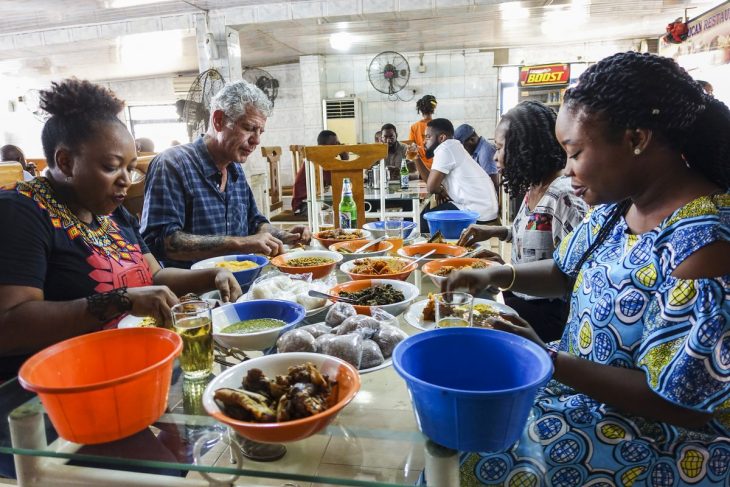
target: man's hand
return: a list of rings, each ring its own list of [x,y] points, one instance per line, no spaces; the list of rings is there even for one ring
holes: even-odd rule
[[[285,241],[285,243],[290,244],[302,244],[306,245],[310,243],[312,235],[310,230],[308,226],[304,225],[299,225],[294,227],[289,231],[289,235],[293,236],[293,241]]]
[[[284,252],[282,241],[275,237],[269,232],[256,233],[258,234],[245,237],[240,237],[239,240],[241,251],[248,253],[259,253],[273,257]]]
[[[439,192],[434,194],[436,201],[437,205],[441,205],[450,201],[452,201],[445,188],[441,187]]]

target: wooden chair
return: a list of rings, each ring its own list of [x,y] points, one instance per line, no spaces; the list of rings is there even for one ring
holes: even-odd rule
[[[0,162],[0,189],[13,189],[16,183],[24,180],[23,169],[22,165],[18,162]]]
[[[139,218],[141,217],[144,201],[144,190],[147,171],[150,163],[155,156],[156,155],[139,156],[137,160],[137,165],[135,169],[135,176],[133,176],[133,182],[128,191],[124,203],[123,203],[126,209]]]
[[[332,186],[332,195],[335,225],[339,222],[339,206],[344,178],[349,178],[352,183],[353,195],[357,208],[357,220],[361,226],[365,221],[364,178],[363,172],[371,167],[387,156],[387,144],[374,144],[306,146],[304,150],[306,159],[315,165],[318,174],[320,168],[331,172]],[[338,155],[343,152],[350,152],[350,159],[346,161],[339,159]]]
[[[280,171],[280,160],[282,152],[281,147],[278,146],[266,147],[261,146],[261,150],[262,156],[265,157],[268,163],[269,175],[269,197],[270,201],[269,206],[271,212],[281,209],[283,207],[283,203],[281,195],[281,187],[279,171]]]

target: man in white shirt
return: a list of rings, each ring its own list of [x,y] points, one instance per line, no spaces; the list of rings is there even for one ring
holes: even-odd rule
[[[498,204],[494,184],[489,176],[454,137],[454,126],[448,119],[436,118],[427,123],[424,148],[426,152],[426,157],[433,157],[433,163],[430,171],[418,157],[416,160],[417,168],[423,179],[427,180],[427,188],[430,193],[436,196],[437,206],[425,209],[421,215],[423,229],[426,224],[423,214],[433,211],[454,209],[475,211],[479,214],[478,221],[487,223],[496,220],[498,216]]]

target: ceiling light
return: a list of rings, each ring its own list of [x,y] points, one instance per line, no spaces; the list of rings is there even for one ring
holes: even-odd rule
[[[354,37],[350,33],[346,32],[337,32],[330,35],[330,44],[333,49],[340,51],[348,51],[354,41]]]
[[[522,2],[516,1],[512,2],[508,2],[502,3],[499,6],[502,13],[503,20],[513,20],[529,18],[530,12],[528,8],[522,6]]]
[[[118,38],[118,54],[120,63],[129,68],[136,69],[149,69],[154,71],[171,66],[175,66],[183,58],[183,32],[179,30],[172,30],[129,35]]]

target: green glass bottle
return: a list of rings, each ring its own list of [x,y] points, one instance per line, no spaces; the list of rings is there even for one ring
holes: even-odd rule
[[[402,161],[400,171],[400,186],[402,190],[407,190],[409,187],[409,177],[410,173],[407,164],[407,160],[404,158]]]
[[[343,178],[343,186],[341,200],[339,204],[340,228],[345,229],[357,229],[357,209],[356,204],[352,196],[352,185],[349,178]]]

